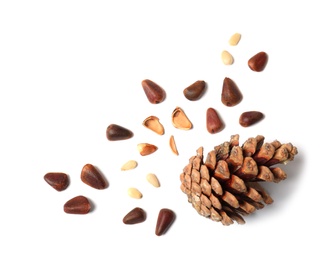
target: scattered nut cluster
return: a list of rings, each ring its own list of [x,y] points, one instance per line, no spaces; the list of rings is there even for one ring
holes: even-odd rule
[[[87,164],[82,168],[81,177],[82,182],[95,189],[102,190],[108,187],[107,181],[98,169],[93,164]],[[87,214],[91,211],[92,207],[90,200],[86,197],[82,195],[77,196],[72,198],[64,204],[64,212],[70,214]],[[159,211],[157,219],[155,233],[158,236],[164,235],[175,220],[175,213],[170,209],[164,208]],[[57,191],[64,191],[69,185],[69,178],[66,173],[58,172],[50,172],[44,175],[44,180]],[[145,221],[146,217],[146,213],[142,208],[136,207],[125,215],[123,219],[123,224],[137,224]],[[157,188],[160,187],[160,183],[157,177],[154,173],[148,173],[145,178],[152,186]],[[128,194],[131,198],[138,199],[142,199],[142,194],[136,187],[130,187],[128,190]],[[134,160],[130,160],[121,166],[121,171],[125,171],[133,169],[137,167],[137,162]]]
[[[226,65],[232,65],[234,61],[234,59],[230,52],[226,51],[228,50],[223,50],[221,54],[221,58],[223,63]],[[228,42],[230,46],[236,46],[239,42],[241,38],[241,34],[237,33],[236,33],[232,35]]]
[[[101,172],[93,164],[87,164],[82,168],[81,175],[82,182],[95,189],[101,190],[108,188],[108,183]],[[238,87],[232,79],[226,77],[223,81],[221,96],[221,102],[226,106],[231,107],[240,103],[243,97]],[[161,86],[149,79],[144,79],[141,84],[144,92],[149,102],[153,104],[158,104],[164,101],[166,97],[166,92]],[[80,195],[67,201],[64,205],[64,212],[71,214],[88,214],[92,208],[89,199],[84,196]],[[123,126],[113,123],[108,126],[106,130],[106,136],[108,141],[117,141],[126,140],[132,138],[135,133]],[[170,209],[164,208],[160,210],[157,220],[155,234],[159,236],[165,233],[169,228],[175,219],[175,213]],[[50,172],[44,175],[44,180],[57,191],[64,191],[69,185],[69,179],[67,173],[57,172]],[[207,131],[211,134],[215,134],[223,130],[225,126],[216,109],[209,107],[206,113],[206,125]],[[193,128],[193,124],[182,108],[177,106],[172,112],[171,122],[174,127],[181,130],[189,130]],[[197,80],[183,90],[184,97],[192,102],[201,99],[206,89],[206,82],[203,80]],[[265,69],[268,58],[266,52],[259,52],[248,60],[248,65],[251,70],[259,72]],[[260,111],[246,111],[240,115],[239,122],[241,126],[248,127],[262,120],[264,116]],[[137,224],[145,221],[146,217],[146,213],[142,208],[136,207],[124,216],[123,220],[124,224]],[[164,127],[157,116],[151,115],[143,120],[143,126],[159,135],[163,135],[165,131]],[[158,147],[150,143],[138,143],[137,149],[141,156],[147,156],[157,151]],[[234,59],[230,52],[225,50],[221,54],[222,62],[226,65],[233,65]],[[145,177],[149,183],[156,188],[160,187],[160,182],[155,174],[150,173]],[[121,166],[121,171],[127,171],[136,168],[138,164],[135,160],[129,160]],[[142,199],[142,193],[135,187],[128,188],[128,194],[131,198],[138,199]],[[241,38],[241,34],[235,33],[228,41],[231,46],[236,46],[239,42]],[[179,155],[173,134],[169,140],[169,145],[172,151],[175,155]]]

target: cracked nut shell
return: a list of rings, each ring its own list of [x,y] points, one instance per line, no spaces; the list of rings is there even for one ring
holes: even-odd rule
[[[149,116],[144,120],[142,124],[147,128],[160,135],[163,135],[165,130],[164,129],[163,125],[160,122],[158,117],[154,116]]]
[[[158,148],[158,147],[152,144],[146,143],[139,143],[137,146],[138,152],[139,150],[140,155],[144,156],[149,155],[155,152]]]
[[[190,120],[188,118],[185,113],[180,107],[176,107],[173,112],[172,115],[172,123],[175,128],[183,130],[189,130],[192,128],[192,124]]]
[[[171,135],[169,141],[169,145],[171,149],[171,150],[175,155],[179,155],[179,153],[176,145],[175,140],[173,135]]]

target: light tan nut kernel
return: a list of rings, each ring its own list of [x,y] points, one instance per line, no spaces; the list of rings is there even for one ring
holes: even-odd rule
[[[146,175],[146,178],[149,183],[155,187],[160,187],[160,183],[156,175],[152,173],[150,173]]]
[[[137,188],[132,187],[128,189],[128,195],[132,198],[137,199],[141,199],[143,195],[142,194]]]
[[[144,120],[142,124],[147,128],[160,135],[163,135],[164,133],[164,128],[162,124],[160,122],[158,117],[154,116],[149,116]]]
[[[125,171],[130,170],[136,168],[138,164],[137,161],[133,160],[130,160],[128,161],[124,164],[122,165],[121,170],[121,171]]]
[[[234,58],[233,57],[228,51],[224,50],[223,52],[222,50],[221,56],[222,62],[226,65],[232,65],[234,61]]]
[[[175,155],[179,155],[176,145],[175,140],[173,135],[171,135],[169,140],[169,144],[172,151]]]
[[[232,46],[236,46],[239,42],[241,38],[241,34],[237,33],[233,34],[229,40],[229,44]]]
[[[184,130],[188,130],[192,128],[192,124],[190,120],[188,118],[184,112],[180,107],[176,107],[173,112],[172,115],[172,122],[173,126],[177,128],[178,129]]]

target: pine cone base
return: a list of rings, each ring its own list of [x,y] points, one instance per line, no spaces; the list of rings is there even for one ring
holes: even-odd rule
[[[266,190],[262,187],[260,183],[265,182],[279,183],[280,181],[285,180],[287,176],[284,170],[274,165],[287,163],[293,161],[295,156],[298,152],[297,148],[290,143],[283,144],[276,140],[270,143],[264,142],[265,138],[261,135],[249,138],[241,145],[239,145],[239,134],[231,136],[230,141],[225,142],[217,146],[207,154],[206,159],[203,155],[203,147],[199,147],[196,152],[196,155],[192,156],[180,175],[181,185],[181,191],[185,193],[193,207],[199,214],[216,222],[220,222],[224,225],[229,225],[235,222],[244,225],[245,221],[243,217],[263,208],[267,204],[271,204],[273,200]]]

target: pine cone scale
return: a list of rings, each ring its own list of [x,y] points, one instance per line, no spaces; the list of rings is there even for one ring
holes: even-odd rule
[[[257,179],[261,181],[272,182],[274,182],[274,178],[275,179],[273,174],[269,168],[265,166],[261,165],[260,167],[259,165],[259,172],[257,176]]]
[[[229,168],[227,162],[223,160],[219,160],[217,163],[217,165],[213,174],[214,177],[221,181],[228,180],[230,177],[230,173]]]
[[[230,207],[237,208],[239,207],[239,202],[237,198],[231,193],[227,191],[225,191],[225,194],[221,197],[223,201],[229,205]]]

